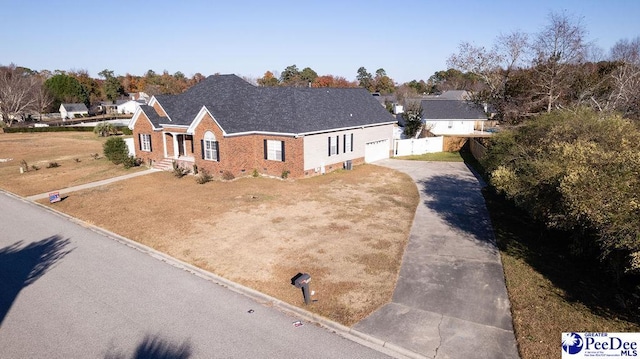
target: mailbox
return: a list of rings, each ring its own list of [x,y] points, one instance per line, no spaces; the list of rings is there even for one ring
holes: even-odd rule
[[[311,280],[311,276],[306,273],[299,273],[291,279],[291,283],[296,287],[302,289],[303,297],[305,304],[308,305],[310,301],[309,284]]]
[[[294,284],[297,288],[301,288],[306,285],[311,281],[311,276],[308,274],[304,273],[300,273],[299,277],[298,274],[296,277],[298,278],[294,279]]]

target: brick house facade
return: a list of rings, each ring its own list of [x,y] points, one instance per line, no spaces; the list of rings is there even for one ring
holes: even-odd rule
[[[147,106],[141,106],[135,113],[129,126],[133,132],[137,157],[152,165],[162,162],[174,161],[187,168],[205,169],[214,176],[220,176],[227,171],[236,176],[250,175],[256,171],[263,175],[280,176],[285,172],[292,178],[301,178],[341,168],[348,162],[355,165],[373,159],[389,157],[392,146],[392,135],[395,119],[365,89],[257,88],[234,75],[213,75],[179,95],[161,95],[153,97]]]

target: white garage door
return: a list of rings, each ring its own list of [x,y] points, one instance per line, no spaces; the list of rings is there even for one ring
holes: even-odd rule
[[[365,162],[370,163],[378,160],[383,159],[389,158],[389,139],[381,140],[366,143],[365,152]]]

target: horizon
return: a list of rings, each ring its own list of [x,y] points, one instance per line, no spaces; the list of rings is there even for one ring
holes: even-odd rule
[[[149,69],[159,74],[181,72],[189,78],[198,72],[206,76],[218,73],[258,79],[268,70],[278,74],[288,66],[309,67],[321,75],[341,76],[352,82],[356,77],[357,69],[363,65],[371,74],[381,67],[398,84],[416,80],[426,80],[437,71],[447,70],[446,59],[457,51],[461,41],[490,48],[497,36],[519,30],[531,35],[541,31],[546,24],[550,13],[564,13],[581,22],[587,32],[586,42],[593,43],[606,55],[617,41],[640,37],[640,25],[635,18],[640,12],[640,2],[631,0],[600,2],[596,0],[530,1],[519,3],[517,8],[505,0],[485,4],[467,0],[454,5],[415,0],[399,1],[391,6],[379,0],[347,2],[331,0],[316,4],[304,4],[294,7],[282,0],[266,3],[248,0],[219,4],[201,0],[179,5],[168,1],[159,1],[149,8],[121,0],[108,4],[114,9],[106,11],[104,5],[70,0],[17,2],[1,0],[6,15],[0,25],[0,65],[14,64],[37,71],[71,71],[86,70],[93,79],[104,69],[112,70],[116,76],[143,76]],[[38,5],[49,10],[33,12]]]

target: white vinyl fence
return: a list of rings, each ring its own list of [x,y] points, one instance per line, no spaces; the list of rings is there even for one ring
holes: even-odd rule
[[[394,149],[394,156],[399,156],[418,155],[428,153],[443,152],[443,139],[442,135],[437,137],[432,137],[413,139],[395,140]]]

